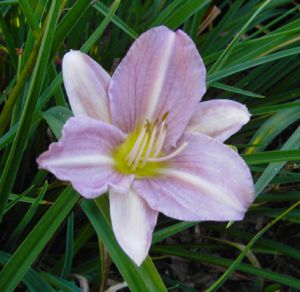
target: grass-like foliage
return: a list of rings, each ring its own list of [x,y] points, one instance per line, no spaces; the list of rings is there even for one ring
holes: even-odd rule
[[[0,198],[0,291],[78,291],[104,291],[108,288],[136,291],[215,291],[221,287],[226,291],[293,291],[300,288],[300,254],[299,233],[300,213],[297,207],[300,200],[300,130],[299,126],[300,112],[300,5],[295,1],[276,0],[222,1],[200,0],[140,0],[128,1],[114,0],[94,1],[1,0],[0,5]],[[207,90],[204,99],[225,98],[235,100],[247,105],[252,115],[250,122],[225,143],[235,146],[251,169],[255,184],[257,198],[242,222],[217,223],[209,222],[178,222],[161,215],[155,230],[150,255],[140,268],[136,266],[120,248],[114,236],[109,217],[109,203],[106,195],[92,201],[83,199],[66,183],[59,181],[47,172],[37,169],[35,158],[48,148],[49,143],[60,137],[63,124],[72,115],[62,82],[61,61],[64,54],[71,49],[81,50],[96,59],[111,74],[134,40],[145,30],[163,24],[174,30],[181,28],[194,40],[207,68]]]

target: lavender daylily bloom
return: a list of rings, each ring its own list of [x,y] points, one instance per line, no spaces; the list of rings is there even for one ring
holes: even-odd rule
[[[205,66],[192,40],[181,30],[174,32],[165,27],[156,27],[142,34],[133,44],[111,78],[96,62],[86,55],[78,51],[71,51],[63,57],[63,78],[68,97],[75,117],[69,119],[63,128],[62,137],[58,143],[51,144],[49,150],[41,155],[37,160],[39,167],[50,171],[59,179],[71,182],[75,190],[87,198],[94,198],[108,191],[110,199],[110,212],[113,230],[121,247],[137,265],[141,264],[147,255],[150,247],[152,234],[159,212],[180,220],[214,220],[219,221],[242,220],[247,209],[254,200],[254,189],[251,174],[246,164],[237,153],[222,143],[249,121],[249,114],[245,106],[233,101],[219,100],[198,103],[205,92]]]

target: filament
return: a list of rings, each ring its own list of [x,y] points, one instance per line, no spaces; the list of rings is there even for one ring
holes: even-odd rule
[[[159,157],[157,157],[149,158],[148,161],[153,162],[160,162],[170,160],[172,158],[173,158],[182,152],[188,145],[188,143],[186,142],[181,145],[181,146],[171,153],[165,156]]]

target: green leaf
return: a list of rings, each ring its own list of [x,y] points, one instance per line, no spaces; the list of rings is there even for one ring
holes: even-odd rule
[[[260,59],[246,61],[242,63],[235,65],[231,66],[216,72],[216,73],[209,74],[207,77],[207,83],[210,84],[216,81],[234,74],[254,67],[260,65],[275,61],[284,58],[295,55],[300,53],[300,47],[295,47],[297,48],[288,49],[266,56],[259,58]]]
[[[220,70],[224,65],[226,61],[236,45],[239,40],[244,33],[246,32],[250,25],[257,16],[272,0],[265,0],[256,11],[252,14],[250,18],[235,36],[233,39],[220,56],[211,68],[210,67],[209,73],[212,73]]]
[[[213,82],[215,83],[211,84],[211,87],[225,90],[226,91],[242,95],[251,97],[260,98],[264,98],[265,96],[255,93],[245,90],[224,84],[223,84],[219,82]]]
[[[46,121],[50,127],[56,137],[56,138],[60,138],[61,134],[61,129],[62,131],[63,126],[68,119],[74,115],[72,113],[68,108],[60,106],[56,106],[58,107],[53,107],[42,114],[43,117]]]
[[[300,150],[287,150],[281,149],[283,150],[278,150],[262,152],[259,152],[251,154],[246,154],[242,155],[242,156],[247,163],[247,164],[251,165],[264,164],[266,163],[286,161],[300,160]]]
[[[173,256],[180,257],[196,262],[207,263],[223,267],[229,267],[233,262],[233,260],[228,259],[216,256],[206,254],[202,254],[199,252],[194,252],[181,248],[169,246],[153,246],[152,251],[160,254]],[[290,276],[277,273],[270,271],[266,269],[257,268],[247,264],[239,263],[236,267],[235,266],[236,270],[251,274],[252,275],[259,276],[272,281],[286,285],[290,287],[297,288],[300,286],[300,281],[297,279]]]
[[[16,243],[22,232],[26,227],[36,213],[39,206],[47,190],[48,186],[48,184],[46,180],[39,194],[24,216],[15,229],[12,234],[9,241],[9,245],[12,247],[15,247]]]
[[[17,69],[18,57],[15,49],[16,47],[14,43],[14,41],[10,33],[6,23],[2,15],[1,10],[0,13],[0,26],[2,33],[2,35],[6,43],[9,54],[9,56],[11,59],[14,69]],[[7,2],[5,1],[1,1],[0,4],[1,6],[1,2]]]
[[[89,8],[92,3],[92,1],[88,0],[79,0],[75,1],[73,6],[70,8],[66,14],[58,24],[56,28],[55,35],[55,37],[53,41],[51,52],[51,54],[54,54],[59,47],[67,37],[68,37],[72,30],[76,25],[82,18],[85,13]]]
[[[248,144],[258,145],[255,147],[249,147],[246,152],[248,154],[264,150],[273,140],[276,137],[296,121],[299,119],[299,112],[300,112],[298,108],[290,108],[292,109],[287,109],[280,111],[273,115],[265,121],[260,125],[259,130],[258,128]]]
[[[274,162],[268,165],[268,166],[264,171],[255,184],[256,195],[258,196],[268,184],[274,177],[282,168],[286,163],[286,161],[282,162]],[[297,149],[300,147],[300,127],[297,128],[297,129],[284,145],[283,144],[282,150]]]
[[[18,4],[18,0],[4,0],[0,2],[0,6],[3,5],[3,6],[6,5],[17,5]]]
[[[172,13],[168,13],[167,15],[168,15],[162,22],[158,23],[156,19],[152,25],[150,26],[155,26],[159,24],[163,24],[172,29],[176,29],[177,28],[181,25],[188,19],[196,13],[208,6],[212,1],[210,0],[192,0],[188,1],[181,1],[182,3],[181,7]]]
[[[22,279],[30,267],[42,251],[43,249],[63,222],[67,216],[79,199],[79,196],[71,187],[67,187],[62,193],[38,223],[29,234],[0,273],[0,291],[10,291],[14,289]]]
[[[25,15],[26,19],[29,24],[30,28],[35,36],[37,37],[40,30],[39,25],[35,18],[33,10],[30,4],[27,0],[19,0],[19,4],[22,10]]]
[[[199,222],[179,222],[177,223],[176,223],[167,227],[157,231],[153,234],[152,244],[153,242],[153,244],[163,240],[174,235],[187,229],[197,224]]]
[[[113,23],[126,33],[132,38],[135,39],[138,37],[138,33],[136,32],[130,27],[121,19],[116,15],[114,15],[111,20]],[[94,6],[95,8],[105,16],[107,17],[109,14],[109,10],[103,3],[99,2],[97,2]]]
[[[10,194],[9,199],[10,201],[14,201],[17,200],[19,202],[30,204],[34,204],[36,202],[36,198],[28,197],[24,195],[24,196],[21,194]],[[52,204],[51,202],[44,200],[43,200],[38,203],[41,205],[48,205]],[[31,188],[30,189],[31,191]]]
[[[263,236],[270,228],[287,215],[287,214],[300,205],[300,201],[299,201],[293,205],[285,211],[283,212],[277,217],[258,232],[249,242],[240,254],[230,266],[219,279],[212,284],[206,291],[209,292],[216,291],[230,276],[238,266],[259,238]],[[288,281],[284,280],[286,284],[292,287],[297,287],[296,285],[300,286],[300,281],[295,279],[287,279]],[[283,282],[278,282],[281,283]]]
[[[22,193],[16,196],[11,196],[13,195],[8,196],[11,198],[14,197],[14,199],[6,205],[5,209],[4,214],[10,210],[12,208],[27,195],[33,190],[34,186],[31,186]]]
[[[78,287],[73,283],[66,280],[62,278],[54,276],[53,274],[42,272],[41,274],[45,279],[46,280],[60,291],[69,292],[82,292],[82,289]],[[57,291],[56,289],[55,291]]]
[[[252,115],[260,115],[268,113],[272,113],[286,109],[290,108],[295,109],[300,107],[300,101],[299,101],[294,102],[293,100],[293,102],[281,104],[269,106],[260,107],[252,109],[251,112]]]
[[[52,42],[55,28],[59,12],[60,2],[53,1],[49,11],[48,18],[40,49],[29,88],[28,93],[17,132],[2,174],[0,182],[0,220],[2,219],[2,215],[9,195],[11,192],[21,160],[25,145],[27,144],[28,135],[33,118],[35,106],[40,93],[40,92],[45,75]]]
[[[120,0],[115,0],[111,6],[108,12],[108,13],[102,22],[97,28],[94,32],[83,45],[80,50],[87,53],[96,42],[103,33],[105,29],[112,19],[118,8],[120,4]]]
[[[31,268],[30,267],[24,276],[24,277],[22,282],[25,284],[30,291],[38,291],[42,290],[45,292],[54,292],[55,290],[40,276],[38,272]],[[0,261],[2,265],[4,265],[8,262],[11,257],[11,255],[2,251],[0,251]],[[4,290],[7,291],[9,290]]]
[[[297,249],[271,239],[262,238],[262,237],[257,240],[257,246],[266,248],[267,250],[272,251],[277,251],[277,253],[292,257],[296,259],[296,260],[300,260],[300,251]],[[248,232],[232,227],[225,229],[224,228],[224,227],[219,224],[208,224],[206,227],[211,230],[215,230],[236,238],[238,240],[245,240],[249,241],[254,235]]]
[[[71,270],[72,266],[73,257],[73,253],[74,239],[73,241],[74,235],[74,214],[73,212],[69,215],[68,219],[67,228],[66,244],[66,248],[65,259],[61,275],[62,278],[66,278],[69,274]]]

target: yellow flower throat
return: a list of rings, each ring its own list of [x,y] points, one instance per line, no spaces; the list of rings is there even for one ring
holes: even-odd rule
[[[158,174],[160,168],[167,166],[169,160],[179,154],[188,144],[184,143],[174,151],[167,155],[163,151],[163,147],[167,133],[167,127],[166,120],[168,113],[163,115],[160,124],[157,118],[153,124],[147,120],[142,128],[129,134],[125,142],[118,147],[113,154],[116,170],[125,174],[135,174],[136,176],[143,177],[154,176]]]

